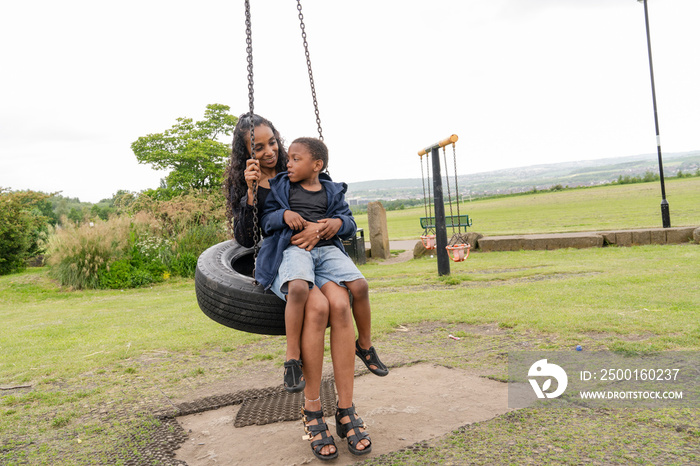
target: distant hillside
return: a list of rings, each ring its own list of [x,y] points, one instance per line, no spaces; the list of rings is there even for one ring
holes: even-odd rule
[[[644,154],[633,156],[527,166],[458,176],[459,192],[465,197],[529,191],[534,187],[538,189],[546,189],[559,184],[570,187],[599,185],[612,182],[622,176],[636,176],[643,175],[648,171],[658,173],[657,154]],[[353,203],[362,203],[374,200],[385,200],[419,198],[423,196],[423,184],[420,178],[379,180],[349,183],[348,198]],[[685,173],[693,173],[700,168],[700,150],[696,151],[664,154],[664,176],[675,176],[679,170]],[[450,185],[454,196],[454,178],[450,178]],[[443,178],[443,190],[447,196],[447,184]]]

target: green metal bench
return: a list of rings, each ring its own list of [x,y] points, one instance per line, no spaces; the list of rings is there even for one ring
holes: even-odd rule
[[[459,232],[463,227],[466,233],[466,228],[472,226],[472,219],[469,218],[469,215],[465,215],[453,216],[449,215],[445,216],[446,228],[457,228]],[[420,217],[420,223],[421,227],[425,230],[430,229],[435,229],[435,217]]]

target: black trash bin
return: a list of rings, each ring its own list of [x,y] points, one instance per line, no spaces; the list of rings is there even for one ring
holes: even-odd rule
[[[355,264],[361,265],[366,263],[366,256],[364,234],[363,229],[359,228],[354,238],[347,240],[343,240],[343,245],[346,251]]]

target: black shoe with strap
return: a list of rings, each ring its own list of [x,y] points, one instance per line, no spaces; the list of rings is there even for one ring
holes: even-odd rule
[[[384,376],[388,375],[389,371],[386,365],[381,362],[374,347],[372,345],[367,351],[359,346],[359,341],[356,339],[355,351],[356,355],[361,359],[368,369],[371,372],[379,376]],[[374,365],[374,368],[370,367]]]
[[[336,416],[336,430],[339,437],[344,439],[347,435],[348,448],[351,453],[355,455],[364,455],[370,453],[372,449],[371,440],[369,434],[365,431],[360,431],[360,428],[366,429],[365,423],[356,413],[354,403],[350,408],[344,409],[337,407]],[[357,444],[365,439],[371,443],[363,449],[357,449]],[[349,422],[342,424],[341,419],[348,416]]]
[[[287,392],[294,393],[302,391],[305,387],[305,379],[303,381],[302,360],[290,359],[284,363],[285,372],[284,373],[284,386]]]
[[[328,431],[328,427],[323,418],[323,411],[307,411],[302,407],[302,420],[304,424],[305,435],[301,439],[311,441],[311,448],[314,455],[321,460],[331,460],[338,457],[338,448],[334,453],[327,455],[321,454],[322,449],[326,446],[335,446],[334,438]],[[317,418],[317,424],[313,425],[307,424]],[[312,441],[318,434],[322,435],[319,439]]]

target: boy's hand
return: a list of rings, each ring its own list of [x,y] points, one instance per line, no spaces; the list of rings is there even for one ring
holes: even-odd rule
[[[320,240],[320,229],[321,225],[318,223],[308,222],[305,228],[300,232],[292,236],[290,243],[308,251],[312,250]]]
[[[320,227],[319,231],[319,235],[320,239],[330,239],[334,237],[341,228],[343,223],[341,219],[335,218],[330,219],[323,219],[319,220]]]
[[[295,231],[299,231],[304,229],[308,222],[305,220],[297,213],[290,210],[286,210],[283,214],[283,220],[291,229]]]

